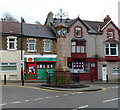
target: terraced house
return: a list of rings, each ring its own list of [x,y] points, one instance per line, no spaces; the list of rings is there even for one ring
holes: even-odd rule
[[[40,25],[23,23],[13,22],[1,22],[2,28],[0,40],[2,41],[2,46],[1,51],[2,55],[1,70],[1,77],[3,74],[7,74],[7,79],[20,79],[21,57],[24,63],[24,72],[25,80],[46,80],[46,71],[53,73],[55,68],[55,65],[57,61],[57,57],[56,53],[60,50],[56,46],[57,41],[56,34],[60,34],[56,30],[57,25],[62,21],[67,27],[67,36],[66,34],[67,41],[66,48],[67,56],[67,60],[68,66],[70,70],[70,75],[73,76],[79,74],[80,80],[89,80],[93,77],[93,80],[106,80],[106,75],[108,75],[110,80],[114,80],[118,79],[118,75],[120,74],[120,66],[119,68],[120,62],[120,44],[119,28],[116,26],[108,15],[105,17],[103,21],[92,21],[82,20],[78,17],[75,19],[63,19],[53,18],[53,14],[51,11],[48,15],[44,25]]]
[[[51,72],[53,71],[55,67],[56,57],[56,40],[54,32],[49,28],[49,26],[33,24],[22,23],[16,22],[1,21],[2,30],[1,35],[2,46],[1,51],[2,55],[1,64],[1,72],[0,70],[2,80],[5,73],[7,77],[7,80],[20,80],[21,76],[21,62],[24,66],[24,70],[23,70],[25,78],[25,80],[38,80],[40,79],[45,80],[46,78],[46,68]],[[22,29],[21,27],[22,25]]]

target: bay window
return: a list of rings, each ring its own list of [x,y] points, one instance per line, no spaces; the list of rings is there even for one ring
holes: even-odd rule
[[[81,42],[79,41],[75,42],[75,41],[71,43],[72,49],[72,53],[85,53],[85,42]]]

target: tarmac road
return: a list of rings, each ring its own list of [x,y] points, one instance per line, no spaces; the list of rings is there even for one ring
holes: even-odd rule
[[[120,86],[119,86],[116,84],[107,84],[101,85],[97,84],[97,86],[108,88],[101,91],[82,92],[75,92],[63,91],[59,92],[52,90],[53,91],[49,90],[41,89],[35,86],[39,84],[30,84],[30,87],[28,83],[27,86],[27,87],[16,86],[12,85],[13,86],[7,85],[2,87],[2,102],[0,105],[4,108],[42,108],[40,109],[47,108],[68,108],[71,110],[75,109],[88,108],[119,108],[119,104],[118,103],[120,99],[120,95],[118,95],[118,90]]]

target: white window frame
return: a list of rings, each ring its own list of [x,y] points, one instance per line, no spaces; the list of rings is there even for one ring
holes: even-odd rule
[[[82,31],[80,27],[76,27],[75,29],[76,33],[76,37],[81,37],[81,31]],[[77,36],[77,31],[79,31],[79,34]]]
[[[113,38],[113,34],[113,30],[109,30],[108,32],[108,36],[109,38]],[[112,36],[110,36],[111,34]]]
[[[36,40],[34,39],[28,39],[28,51],[31,52],[36,52]],[[30,45],[34,45],[33,49],[34,48],[33,50],[30,49]],[[30,41],[35,41],[31,43]]]
[[[0,71],[7,71],[5,72],[17,71],[18,70],[18,66],[17,63],[0,63]],[[16,66],[16,70],[2,70],[2,67],[13,67],[11,66]]]
[[[51,41],[44,41],[44,52],[51,52]]]
[[[7,37],[7,50],[13,50],[17,50],[17,37],[12,36],[8,36],[10,37]],[[10,43],[14,43],[14,48],[12,49],[10,47]],[[9,41],[10,39],[14,39],[14,41]]]
[[[118,56],[118,44],[115,45],[117,46],[115,47],[110,47],[110,44],[115,44],[115,43],[106,43],[105,42],[104,47],[105,56]],[[116,50],[116,55],[111,55],[111,48],[117,49]],[[109,50],[109,55],[106,54],[106,44],[108,44],[109,48],[108,46]]]

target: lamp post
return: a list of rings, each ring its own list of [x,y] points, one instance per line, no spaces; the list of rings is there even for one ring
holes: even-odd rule
[[[23,60],[22,62],[23,58],[22,45],[22,41],[23,33],[23,28],[22,24],[24,21],[24,20],[21,16],[21,78],[22,86],[24,86],[23,71]]]

